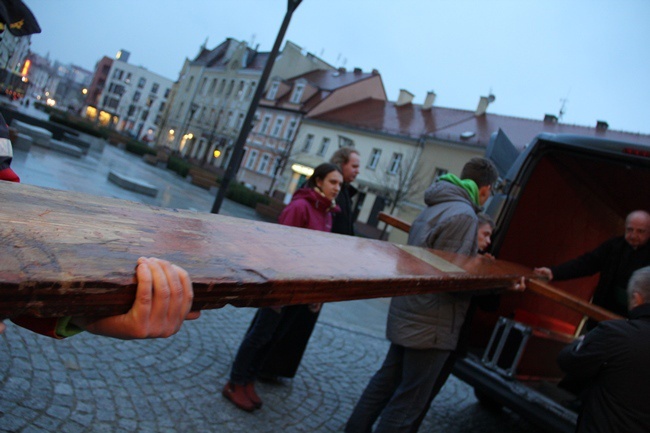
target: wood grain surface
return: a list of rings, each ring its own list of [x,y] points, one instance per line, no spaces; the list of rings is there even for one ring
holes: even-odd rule
[[[226,304],[242,307],[253,307],[324,302],[446,291],[500,290],[508,287],[520,276],[532,277],[530,269],[508,262],[468,257],[419,248],[398,246],[384,241],[363,239],[211,214],[160,208],[127,201],[0,181],[0,318],[27,314],[42,317],[118,314],[128,310],[134,299],[135,287],[134,269],[138,256],[153,256],[165,259],[185,268],[193,279],[195,295],[194,309],[219,308]]]

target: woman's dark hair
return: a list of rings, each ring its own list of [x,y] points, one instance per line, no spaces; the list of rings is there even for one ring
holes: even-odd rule
[[[322,163],[314,169],[314,171],[312,175],[307,182],[307,187],[312,188],[317,187],[317,180],[324,180],[327,176],[327,175],[333,171],[338,171],[342,176],[342,171],[337,165],[330,163]]]

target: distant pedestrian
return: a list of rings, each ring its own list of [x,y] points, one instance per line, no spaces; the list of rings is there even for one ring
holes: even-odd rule
[[[246,411],[251,411],[262,406],[262,400],[256,393],[254,385],[259,373],[261,366],[276,340],[282,337],[284,333],[293,328],[295,317],[307,314],[317,314],[320,310],[321,304],[311,304],[259,309],[240,346],[232,366],[229,380],[223,389],[222,394],[237,407]],[[332,214],[339,210],[335,200],[343,181],[343,176],[338,166],[325,162],[317,167],[305,186],[294,193],[292,200],[279,217],[280,224],[327,232],[332,230]]]

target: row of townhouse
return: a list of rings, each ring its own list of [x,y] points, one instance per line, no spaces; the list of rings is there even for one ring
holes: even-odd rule
[[[275,76],[271,81],[265,94],[258,107],[256,114],[257,121],[247,139],[243,161],[239,171],[238,180],[258,190],[271,194],[275,191],[280,191],[287,201],[297,185],[299,185],[323,157],[330,155],[338,146],[327,139],[315,144],[313,135],[298,149],[294,148],[295,139],[307,113],[318,114],[371,97],[385,101],[386,96],[381,77],[377,71],[366,73],[358,69],[349,72],[342,68],[332,70],[316,70],[285,80]],[[296,160],[296,155],[307,154],[312,147],[318,149],[316,156],[305,161]],[[292,160],[291,169],[287,170],[287,163]]]
[[[539,133],[556,133],[580,135],[650,145],[650,135],[611,130],[606,122],[598,121],[594,127],[561,124],[554,115],[545,115],[542,121],[487,113],[487,109],[494,96],[480,97],[476,110],[453,109],[435,106],[435,93],[429,92],[422,104],[413,103],[413,95],[402,89],[396,102],[370,98],[322,113],[308,114],[303,121],[296,142],[296,149],[302,149],[303,153],[297,152],[289,159],[298,162],[315,157],[311,165],[327,160],[335,148],[320,155],[320,147],[311,148],[306,143],[327,141],[355,147],[361,154],[362,170],[357,179],[359,190],[355,203],[357,227],[362,234],[376,237],[384,226],[378,222],[378,213],[383,209],[411,223],[424,207],[424,192],[439,175],[449,172],[458,175],[466,161],[475,156],[484,156],[492,133],[503,130],[520,151]],[[391,242],[406,243],[406,236],[402,231],[389,229]]]
[[[251,48],[246,43],[229,38],[212,50],[202,46],[198,55],[192,60],[186,59],[179,78],[173,88],[168,108],[165,114],[163,126],[156,140],[157,145],[169,148],[202,165],[214,168],[223,168],[227,166],[232,152],[232,147],[239,133],[270,53]],[[287,42],[277,58],[271,72],[272,76],[285,78],[314,70],[333,69],[333,67],[310,53],[306,53],[297,45]]]
[[[435,92],[429,92],[421,104],[414,103],[414,95],[402,89],[396,101],[388,101],[379,71],[371,71],[336,69],[291,42],[287,42],[275,64],[263,96],[257,108],[253,127],[245,143],[245,150],[237,180],[256,190],[281,198],[287,203],[294,192],[317,165],[328,160],[339,147],[350,146],[358,150],[362,160],[362,170],[357,179],[359,193],[355,198],[355,216],[359,233],[376,237],[383,227],[378,220],[379,211],[387,211],[411,222],[424,206],[423,192],[440,175],[448,172],[459,174],[464,163],[472,157],[484,155],[491,135],[502,128],[520,150],[541,132],[577,134],[650,144],[650,136],[610,130],[605,122],[598,122],[595,128],[562,124],[555,116],[547,115],[540,121],[487,113],[494,96],[480,97],[476,110],[451,109],[435,106]],[[230,38],[210,51],[204,45],[194,60],[186,60],[179,78],[172,89],[163,125],[157,138],[157,144],[174,150],[203,167],[223,170],[228,164],[233,144],[238,135],[269,53],[253,50],[245,43]],[[405,242],[405,236],[397,231],[389,235],[392,241]]]

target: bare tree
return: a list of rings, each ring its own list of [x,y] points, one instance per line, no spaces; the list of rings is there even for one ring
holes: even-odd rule
[[[389,203],[390,209],[389,213],[393,214],[407,197],[415,195],[425,190],[427,186],[423,180],[416,176],[416,166],[419,160],[420,148],[418,147],[410,151],[406,154],[394,154],[390,161],[385,163],[374,172],[374,176],[378,191]]]

